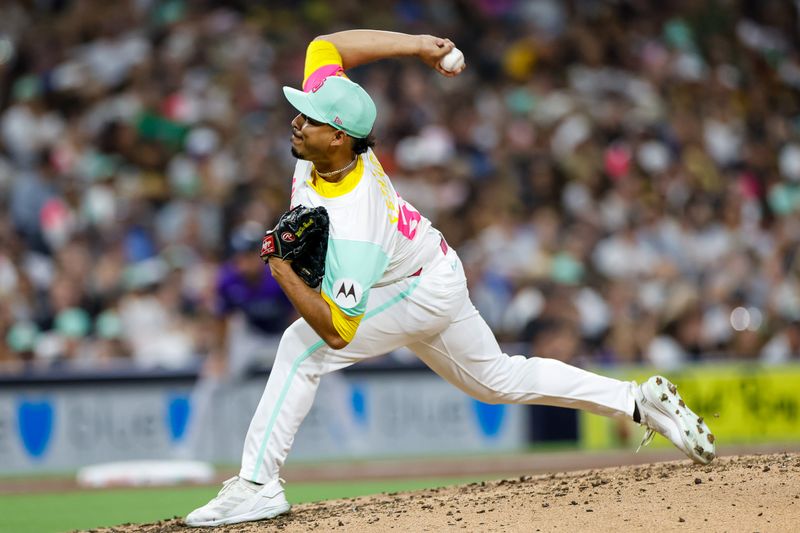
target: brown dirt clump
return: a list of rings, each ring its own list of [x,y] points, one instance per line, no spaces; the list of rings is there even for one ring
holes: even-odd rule
[[[796,530],[800,509],[800,453],[724,457],[707,466],[696,466],[687,461],[680,461],[533,476],[403,493],[394,493],[298,505],[289,513],[272,520],[215,528],[215,533],[291,532],[478,531],[486,532],[585,531],[613,530],[628,531],[731,531],[783,532]],[[169,533],[190,531],[178,518],[151,524],[120,526],[97,531],[123,533]]]

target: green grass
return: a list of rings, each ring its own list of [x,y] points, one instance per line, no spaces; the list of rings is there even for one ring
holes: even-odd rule
[[[183,516],[193,509],[205,503],[217,493],[219,487],[182,487],[176,488],[89,490],[68,492],[4,495],[0,497],[0,533],[50,533],[117,525],[125,523],[153,522],[161,519]],[[386,492],[403,491],[473,482],[494,478],[491,476],[464,478],[445,478],[369,481],[352,481],[313,483],[293,483],[286,486],[287,497],[291,503],[299,503],[357,496]]]

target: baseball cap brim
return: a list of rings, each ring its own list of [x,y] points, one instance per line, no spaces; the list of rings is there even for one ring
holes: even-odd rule
[[[291,105],[297,109],[301,113],[318,122],[328,123],[327,118],[314,107],[310,100],[309,93],[298,90],[284,85],[283,90],[285,96]]]
[[[364,138],[368,136],[373,127],[376,116],[376,106],[365,90],[359,85],[346,78],[339,76],[330,76],[325,78],[310,92],[305,92],[289,87],[283,87],[283,92],[290,104],[303,114],[315,121],[323,123],[357,138]]]

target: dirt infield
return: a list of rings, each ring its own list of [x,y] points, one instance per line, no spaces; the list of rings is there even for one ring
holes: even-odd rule
[[[220,532],[267,532],[334,531],[338,532],[393,531],[491,531],[496,532],[645,530],[714,532],[718,531],[779,532],[796,531],[800,510],[800,453],[722,457],[709,466],[694,466],[688,460],[531,476],[438,489],[380,495],[299,505],[288,514],[271,521],[237,525],[215,529]],[[179,519],[152,524],[120,526],[97,531],[123,533],[171,533],[188,531]]]

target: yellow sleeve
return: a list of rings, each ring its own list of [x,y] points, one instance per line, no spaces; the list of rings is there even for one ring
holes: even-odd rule
[[[343,65],[341,56],[335,46],[330,42],[323,40],[315,40],[310,43],[307,49],[304,69],[303,88],[307,90],[306,86],[310,78],[325,77],[332,75],[344,75]]]
[[[364,315],[362,314],[352,317],[347,315],[322,291],[321,295],[331,309],[331,313],[334,326],[341,338],[349,343],[353,339],[361,321]]]

